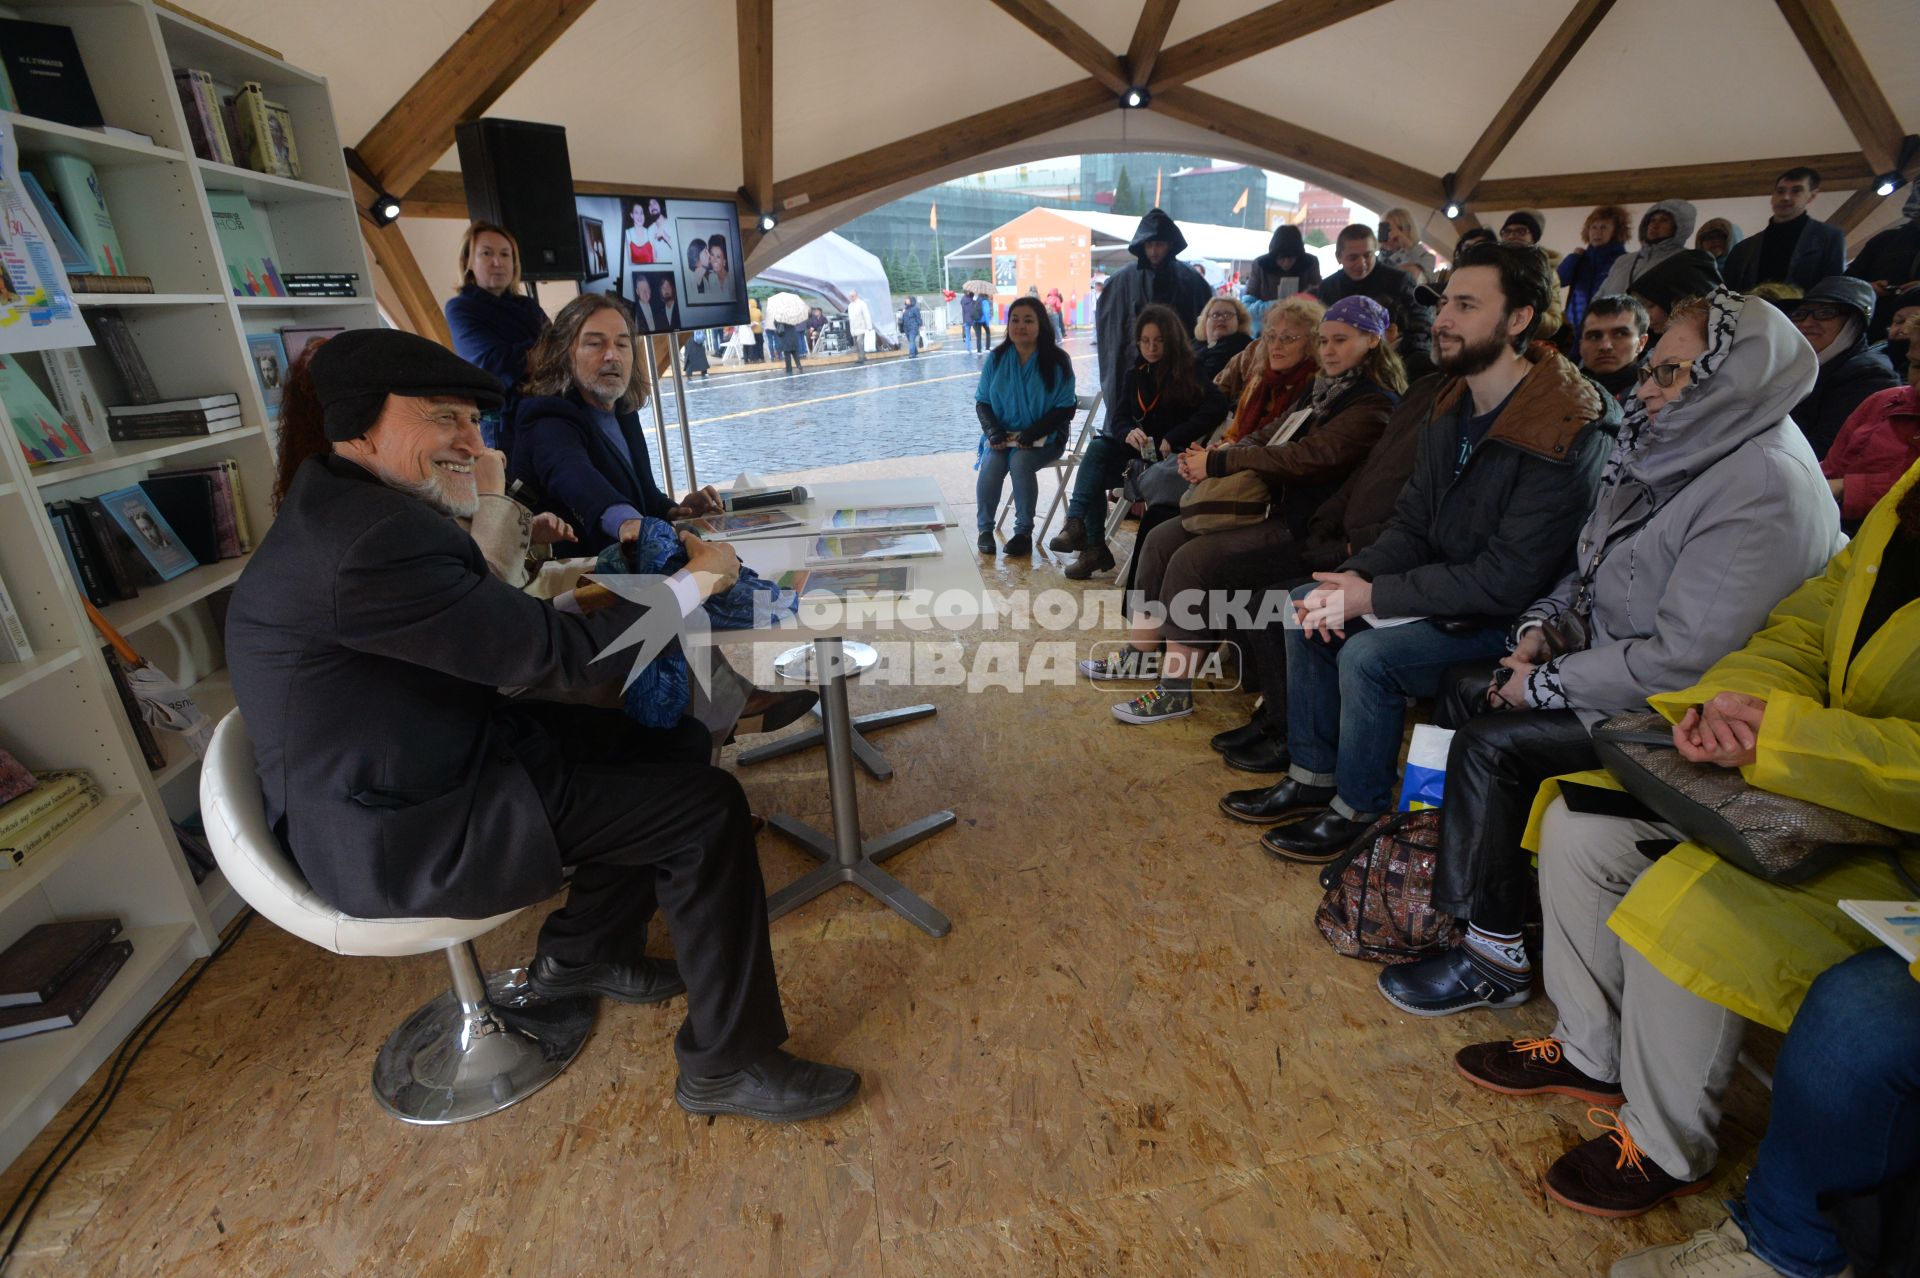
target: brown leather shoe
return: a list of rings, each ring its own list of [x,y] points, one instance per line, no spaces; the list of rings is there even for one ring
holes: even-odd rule
[[[1639,1215],[1670,1199],[1697,1193],[1708,1187],[1711,1176],[1688,1182],[1671,1176],[1639,1148],[1615,1111],[1597,1107],[1589,1110],[1589,1121],[1605,1133],[1568,1150],[1548,1168],[1545,1177],[1546,1193],[1555,1200],[1578,1211],[1606,1218],[1625,1218]]]
[[[1548,1037],[1474,1044],[1460,1049],[1454,1059],[1459,1074],[1479,1086],[1505,1095],[1526,1096],[1552,1093],[1574,1097],[1598,1106],[1618,1106],[1625,1098],[1619,1085],[1592,1078],[1565,1060],[1558,1040]]]

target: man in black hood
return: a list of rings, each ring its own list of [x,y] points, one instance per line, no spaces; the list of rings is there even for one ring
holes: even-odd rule
[[[1113,275],[1102,290],[1096,309],[1096,330],[1100,384],[1108,415],[1112,416],[1123,376],[1139,360],[1132,337],[1135,318],[1142,307],[1155,302],[1171,307],[1180,318],[1185,332],[1192,333],[1212,293],[1205,279],[1175,261],[1188,243],[1171,217],[1157,207],[1143,215],[1128,249],[1136,260]]]
[[[1253,261],[1243,298],[1257,319],[1263,314],[1266,306],[1295,293],[1312,291],[1322,282],[1319,261],[1307,250],[1299,226],[1283,223],[1274,228],[1267,252]]]
[[[1315,292],[1321,302],[1330,307],[1342,298],[1356,294],[1371,298],[1392,312],[1405,317],[1397,350],[1403,361],[1411,368],[1429,369],[1433,366],[1431,329],[1434,312],[1416,296],[1416,285],[1406,272],[1377,261],[1377,238],[1371,228],[1357,223],[1342,229],[1335,244],[1342,269],[1324,281]]]

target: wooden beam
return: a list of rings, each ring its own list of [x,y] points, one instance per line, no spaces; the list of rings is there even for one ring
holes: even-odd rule
[[[1158,112],[1265,151],[1279,161],[1273,167],[1289,172],[1291,160],[1423,205],[1438,206],[1445,200],[1441,179],[1404,164],[1359,149],[1344,141],[1250,110],[1241,105],[1191,87],[1177,86],[1156,92],[1150,106]]]
[[[994,4],[1089,73],[1113,95],[1123,94],[1131,87],[1121,62],[1088,32],[1047,0],[991,0]]]
[[[1455,198],[1463,203],[1472,196],[1473,189],[1613,6],[1616,0],[1578,0],[1456,170]]]
[[[1826,221],[1830,224],[1838,227],[1849,236],[1875,212],[1885,199],[1904,198],[1900,190],[1889,196],[1878,195],[1874,181],[1868,181],[1860,186]],[[1908,139],[1903,145],[1903,154],[1908,162],[1899,170],[1908,183],[1920,178],[1920,139]]]
[[[1831,0],[1775,0],[1866,157],[1878,174],[1898,168],[1903,129]]]
[[[743,186],[757,211],[772,208],[773,174],[773,0],[736,0]]]
[[[397,222],[376,226],[367,210],[377,194],[359,174],[350,172],[354,198],[359,209],[361,232],[376,263],[397,296],[402,312],[399,318],[410,331],[434,340],[451,349],[452,339],[438,296],[426,279]]]
[[[1166,49],[1158,58],[1150,91],[1157,96],[1163,89],[1182,84],[1303,37],[1389,2],[1385,0],[1281,0]]]
[[[1150,83],[1166,36],[1180,0],[1145,0],[1125,58],[1128,79],[1131,85],[1144,85]]]
[[[1824,189],[1853,189],[1869,181],[1875,172],[1860,153],[1854,152],[1624,170],[1482,180],[1473,195],[1473,205],[1485,209],[1550,208],[1682,198],[1691,200],[1756,196],[1768,190],[1779,173],[1797,165],[1810,165],[1822,174]]]
[[[495,0],[378,121],[355,149],[389,192],[410,189],[454,143],[454,126],[481,116],[590,6],[593,0]]]
[[[1101,82],[1090,79],[1021,99],[776,182],[773,192],[777,209],[784,214],[838,203],[1116,109],[1115,97]]]

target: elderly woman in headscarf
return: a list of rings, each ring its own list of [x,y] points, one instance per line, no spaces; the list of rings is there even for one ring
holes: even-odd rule
[[[1518,1004],[1530,997],[1533,970],[1520,936],[1527,912],[1530,872],[1521,839],[1535,791],[1548,778],[1598,765],[1589,729],[1612,714],[1647,709],[1650,696],[1690,684],[1759,628],[1774,605],[1824,565],[1842,542],[1837,511],[1816,459],[1788,414],[1816,376],[1814,354],[1776,307],[1722,288],[1676,305],[1665,334],[1648,358],[1576,549],[1575,568],[1520,618],[1510,654],[1495,670],[1465,669],[1453,680],[1441,715],[1457,728],[1448,757],[1446,805],[1433,892],[1433,906],[1471,924],[1462,943],[1434,958],[1388,969],[1378,980],[1383,994],[1402,1009],[1426,1016]]]

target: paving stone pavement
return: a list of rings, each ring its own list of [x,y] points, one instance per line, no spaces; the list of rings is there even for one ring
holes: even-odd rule
[[[789,376],[775,363],[763,371],[721,374],[688,382],[687,397],[697,477],[704,483],[725,483],[744,470],[767,475],[892,458],[973,451],[979,431],[972,405],[984,354],[970,354],[951,339],[942,350],[859,365],[809,366]],[[674,493],[686,488],[676,399],[669,381],[662,403],[668,425]],[[1094,347],[1083,337],[1066,342],[1082,391],[1091,387],[1097,377]],[[651,408],[643,411],[643,421],[651,422]]]

